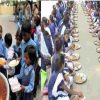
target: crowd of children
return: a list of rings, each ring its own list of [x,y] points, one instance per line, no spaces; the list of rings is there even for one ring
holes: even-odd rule
[[[51,71],[50,78],[47,82],[47,84],[45,82],[43,83],[47,85],[44,85],[42,88],[45,86],[47,87],[42,91],[43,95],[47,94],[48,92],[48,96],[49,100],[70,100],[70,97],[73,95],[78,95],[78,96],[83,98],[84,97],[82,92],[78,92],[73,90],[73,76],[75,75],[75,71],[73,67],[73,63],[70,58],[70,57],[74,52],[73,47],[74,49],[74,45],[73,41],[78,37],[76,30],[77,24],[76,26],[75,20],[77,12],[77,4],[73,1],[68,1],[58,0],[56,4],[57,5],[53,5],[53,9],[48,20],[46,17],[42,17],[41,28],[41,49],[41,53],[42,57],[41,62],[41,70],[42,70],[46,71],[48,67],[46,66],[52,66],[50,67]],[[41,76],[41,81],[42,83],[43,79]],[[69,73],[68,75],[65,73]],[[41,74],[42,76],[42,71]]]
[[[17,93],[13,93],[10,88],[10,100],[33,100],[34,97],[36,97],[36,93],[38,85],[39,85],[40,79],[40,67],[38,63],[38,60],[40,56],[40,36],[41,32],[40,21],[41,21],[40,12],[36,3],[34,6],[34,9],[31,10],[31,3],[27,1],[24,13],[22,12],[23,10],[22,8],[18,8],[20,9],[18,13],[17,14],[17,18],[16,16],[17,23],[20,23],[20,25],[18,25],[16,34],[15,35],[15,40],[16,40],[15,45],[13,41],[14,41],[12,37],[12,33],[6,33],[3,39],[3,28],[1,24],[0,27],[0,57],[4,58],[6,60],[6,64],[4,66],[0,65],[0,72],[2,72],[6,77],[8,79],[12,77],[17,77],[21,85],[21,90]],[[10,67],[9,65],[10,61],[14,60],[14,59],[19,61],[19,63],[18,65],[14,67]],[[24,16],[24,20],[23,18]]]

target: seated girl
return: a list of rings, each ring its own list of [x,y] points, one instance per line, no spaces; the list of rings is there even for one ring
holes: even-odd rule
[[[67,87],[69,86],[65,85],[64,81],[64,77],[62,73],[62,72],[64,68],[64,55],[60,54],[56,57],[56,61],[55,59],[56,63],[56,67],[55,65],[56,69],[57,70],[53,71],[53,72],[50,79],[48,86],[48,92],[49,100],[70,100],[69,96],[67,95],[69,94],[74,95],[78,95],[79,97],[83,97],[83,96],[82,92],[80,92],[73,90]]]

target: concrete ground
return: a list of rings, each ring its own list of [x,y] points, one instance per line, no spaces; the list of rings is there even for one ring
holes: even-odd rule
[[[86,96],[86,100],[100,100],[100,85],[99,87],[100,79],[100,63],[98,61],[98,57],[100,54],[96,53],[96,50],[97,46],[95,46],[93,42],[98,38],[96,38],[92,37],[90,33],[89,32],[89,23],[87,21],[87,16],[84,15],[86,14],[84,14],[82,9],[80,5],[78,7],[79,12],[78,13],[78,23],[79,29],[78,27],[80,36],[79,39],[80,39],[79,43],[81,46],[82,47],[78,52],[80,55],[80,61],[82,65],[82,70],[81,68],[80,72],[84,72],[87,76],[87,82],[84,84],[80,85],[76,85],[76,89],[77,88],[83,91],[84,95]]]

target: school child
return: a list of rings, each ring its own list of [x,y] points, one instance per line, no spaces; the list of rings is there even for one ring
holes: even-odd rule
[[[31,34],[31,23],[27,20],[23,22],[21,31],[22,35],[22,38],[23,40],[21,44],[21,65],[23,65],[24,61],[24,51],[26,47],[26,46],[31,45],[33,45],[35,48],[38,56],[38,48],[35,42],[34,41],[33,39],[32,41]]]
[[[18,29],[15,36],[16,42],[17,43],[13,45],[14,50],[14,54],[16,55],[14,55],[15,59],[17,59],[21,57],[21,48],[22,36],[21,31],[22,30]],[[18,74],[19,74],[21,66],[21,63],[19,63],[18,66],[15,67],[15,75]]]
[[[6,48],[4,44],[3,37],[2,39],[3,29],[1,25],[0,26],[0,57],[2,57],[6,59],[7,55],[6,57]],[[3,73],[7,78],[7,74],[6,69],[4,69],[0,64],[1,68],[0,66],[0,72]]]
[[[24,62],[21,68],[20,73],[21,74],[16,75],[18,79],[21,79],[21,92],[20,90],[21,93],[20,100],[33,100],[33,98],[34,88],[36,84],[35,83],[35,75],[37,75],[37,73],[35,72],[37,65],[36,67],[37,61],[37,56],[35,47],[31,45],[29,45],[25,48],[24,53],[25,64]]]
[[[43,60],[41,66],[42,69],[45,70],[46,70],[46,65],[44,60],[45,60],[45,57],[45,56],[50,57],[51,57],[53,53],[53,47],[54,49],[53,44],[53,43],[51,35],[50,36],[51,33],[48,27],[47,25],[46,27],[47,19],[44,17],[43,16],[42,23],[42,27],[43,25],[41,36],[41,43],[44,45],[41,45],[41,54],[43,55],[42,58],[44,58],[44,59],[41,60]],[[45,49],[44,50],[44,48],[45,48]]]
[[[56,60],[57,56],[63,52],[62,49],[63,51],[62,47],[63,49],[63,44],[62,37],[58,36],[55,38],[55,52],[53,56],[52,57],[51,67],[52,69],[51,68],[52,72],[56,70],[56,66],[55,68],[56,63],[55,58]],[[66,70],[65,70],[67,67],[68,71],[72,71],[71,72],[70,76],[68,77],[70,81],[69,84],[69,86],[72,86],[73,84],[73,76],[71,76],[72,73],[74,72],[73,69],[69,68],[68,64],[70,63],[66,62],[65,65],[64,71],[65,69],[64,73]]]
[[[25,61],[24,60],[24,51],[27,46],[30,45],[34,46],[36,50],[37,57],[40,55],[38,54],[39,48],[36,43],[31,37],[31,23],[27,20],[23,22],[22,27],[21,34],[22,32],[22,38],[23,40],[21,44],[21,67]],[[39,65],[36,69],[36,74],[37,72],[36,78],[36,82],[38,86],[39,80],[39,76],[40,68]],[[36,90],[37,90],[35,87],[34,96],[36,95]],[[37,87],[37,86],[36,85],[36,87]]]
[[[5,67],[4,68],[7,70],[8,76],[8,78],[10,78],[14,76],[15,72],[15,68],[13,68],[9,66],[8,65],[8,64],[14,57],[14,50],[12,46],[12,37],[11,33],[6,33],[5,37],[4,38],[6,48],[7,60],[7,64],[3,66]],[[12,93],[11,89],[10,92],[10,100],[16,99],[16,97],[15,93]]]
[[[63,42],[61,36],[57,35],[55,38],[54,43],[54,49],[55,47],[54,53],[52,57],[51,66],[51,70],[52,72],[55,71],[55,60],[58,55],[63,51]]]
[[[49,26],[51,33],[52,39],[54,39],[56,32],[56,26],[52,15],[50,15],[49,20]]]
[[[12,46],[11,47],[12,43],[12,37],[11,33],[6,33],[6,34],[4,38],[6,49],[7,59],[7,63],[8,63],[13,59],[14,55],[14,50]],[[15,68],[10,68],[10,66],[5,66],[5,68],[6,68],[8,73],[8,77],[12,77],[15,73]]]
[[[73,41],[72,35],[71,37],[70,33],[71,35],[70,31],[71,30],[65,29],[63,37],[63,49],[66,53],[67,52],[69,51]]]
[[[62,73],[62,72],[64,68],[64,55],[60,54],[59,54],[56,59],[55,62],[56,60],[56,67],[55,65],[56,69],[57,70],[53,71],[53,72],[50,79],[48,86],[48,94],[49,100],[70,100],[69,96],[67,95],[69,94],[74,95],[78,95],[79,97],[83,97],[83,96],[82,92],[80,92],[73,90],[67,87],[69,86],[65,85],[64,81],[64,77]]]
[[[15,36],[16,42],[17,43],[13,45],[14,51],[16,53],[17,57],[20,57],[21,55],[21,48],[22,36],[21,31],[22,30],[18,29]]]

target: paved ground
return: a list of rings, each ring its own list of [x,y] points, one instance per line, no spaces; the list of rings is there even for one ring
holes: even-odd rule
[[[96,47],[93,43],[96,39],[97,38],[93,38],[89,32],[89,23],[87,21],[87,16],[85,16],[82,9],[80,5],[78,7],[79,12],[78,15],[78,24],[79,28],[80,40],[79,42],[82,48],[77,52],[81,55],[79,56],[81,56],[80,61],[82,65],[82,70],[80,70],[80,72],[84,72],[87,76],[87,82],[85,84],[81,85],[76,85],[77,89],[78,88],[84,92],[84,96],[85,95],[87,100],[100,100],[100,85],[99,87],[100,79],[100,63],[98,62],[98,58],[99,54],[97,53],[96,52]]]

